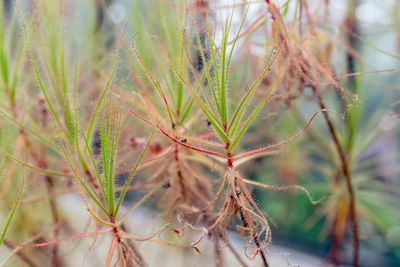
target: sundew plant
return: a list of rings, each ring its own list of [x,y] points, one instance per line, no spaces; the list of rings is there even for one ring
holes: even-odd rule
[[[288,0],[284,1],[124,0],[11,1],[5,0],[0,3],[0,215],[0,266],[73,266],[85,264],[96,266],[167,266],[169,259],[177,267],[176,254],[183,257],[182,266],[277,266],[276,257],[282,257],[288,266],[298,265],[282,247],[279,253],[274,250],[275,244],[297,247],[317,256],[321,265],[394,266],[400,262],[399,174],[398,119],[400,40],[400,3],[386,0],[379,9],[373,1]]]

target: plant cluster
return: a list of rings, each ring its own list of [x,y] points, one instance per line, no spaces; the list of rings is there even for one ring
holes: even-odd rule
[[[355,266],[360,266],[360,242],[369,239],[368,233],[399,226],[398,207],[392,203],[399,198],[398,181],[386,179],[397,172],[396,168],[386,164],[396,162],[396,152],[384,158],[374,146],[379,139],[396,133],[395,112],[388,113],[389,107],[366,107],[369,102],[366,75],[397,75],[397,68],[361,71],[367,64],[360,48],[363,44],[399,63],[399,56],[381,49],[362,38],[356,16],[357,0],[349,0],[344,22],[338,27],[330,24],[330,1],[287,0],[279,5],[273,1],[235,1],[225,4],[219,1],[133,1],[129,4],[122,1],[14,1],[14,7],[0,4],[1,23],[0,28],[0,202],[4,221],[0,238],[1,252],[8,251],[3,262],[38,267],[46,262],[52,266],[66,266],[70,263],[62,256],[68,243],[78,242],[69,250],[84,247],[88,251],[96,247],[97,238],[109,236],[108,249],[101,262],[107,266],[146,266],[146,260],[136,246],[140,242],[154,242],[164,245],[190,249],[189,253],[201,254],[203,241],[207,239],[215,243],[215,262],[218,267],[224,264],[223,247],[229,249],[239,264],[247,266],[246,258],[259,260],[267,267],[272,235],[281,229],[266,210],[297,199],[306,200],[313,212],[307,223],[308,228],[319,228],[332,241],[325,261],[338,265],[347,259]],[[151,209],[157,214],[157,229],[147,236],[129,227],[128,219],[135,220],[135,212],[146,202],[152,203]],[[85,229],[76,230],[74,220],[68,219],[62,200],[65,196],[78,197],[89,216]],[[235,250],[229,238],[237,232],[246,242],[243,254]],[[352,244],[350,259],[344,257],[342,250],[347,243]],[[277,203],[266,200],[275,190],[279,196]],[[79,242],[89,237],[94,241],[86,247]],[[264,178],[266,173],[276,178],[266,183]],[[395,145],[395,138],[383,148]],[[386,176],[382,168],[392,173]],[[380,204],[386,209],[377,211]]]

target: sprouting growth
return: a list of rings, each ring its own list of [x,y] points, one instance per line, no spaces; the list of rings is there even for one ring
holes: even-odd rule
[[[396,94],[385,89],[395,87],[398,69],[373,70],[369,52],[376,59],[383,55],[397,62],[400,57],[368,41],[357,15],[357,0],[348,1],[346,17],[342,23],[332,23],[334,7],[327,1],[284,1],[280,7],[273,1],[185,1],[43,1],[39,4],[17,0],[14,8],[0,3],[0,201],[3,218],[0,237],[1,251],[11,252],[2,264],[37,266],[51,262],[55,266],[66,266],[69,262],[62,254],[73,240],[90,239],[94,243],[76,242],[71,250],[71,257],[79,257],[81,251],[89,251],[85,261],[108,250],[98,261],[105,266],[147,266],[142,247],[136,248],[137,242],[148,242],[183,248],[181,252],[213,260],[217,266],[223,266],[228,249],[242,266],[251,266],[257,260],[267,267],[273,255],[269,252],[276,233],[290,231],[290,227],[312,238],[314,233],[325,234],[330,250],[325,260],[337,265],[351,260],[354,266],[360,266],[359,248],[362,241],[371,246],[373,240],[368,235],[376,229],[390,235],[399,214],[393,200],[398,197],[396,161],[396,150],[395,124],[397,103],[390,105],[382,99],[378,109],[375,96],[384,95],[383,99],[399,98]],[[243,254],[231,237],[236,232],[246,241]],[[142,210],[150,210],[155,216],[141,216]],[[400,10],[400,4],[393,4],[389,9],[396,11]],[[88,211],[77,219],[78,208]],[[348,248],[347,243],[352,244],[350,253],[341,253]],[[394,14],[392,26],[400,24]],[[380,87],[379,95],[372,87]]]

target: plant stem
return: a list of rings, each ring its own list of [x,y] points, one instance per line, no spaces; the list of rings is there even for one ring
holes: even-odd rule
[[[181,169],[180,170],[179,157],[178,146],[179,145],[175,144],[175,159],[177,174],[179,181],[181,189],[181,195],[184,200],[186,196],[185,191],[186,191],[185,189],[184,180]]]
[[[135,256],[135,262],[136,262],[138,266],[144,267],[148,266],[147,265],[144,260],[142,255],[140,253],[131,239],[127,239],[127,241]],[[126,223],[122,223],[120,226],[121,230],[125,231],[123,232],[128,232],[128,227],[124,224]]]
[[[124,249],[123,248],[123,243],[121,239],[120,232],[117,226],[112,227],[112,229],[114,233],[114,238],[116,238],[118,245],[118,246],[122,247],[122,255],[119,255],[123,257],[123,262],[126,263],[127,261],[127,256]],[[110,213],[111,223],[115,224],[115,219],[113,215],[111,214]],[[111,256],[112,258],[112,253]]]
[[[229,151],[231,143],[227,142],[225,147],[228,167],[230,169],[230,173],[235,174],[235,172],[233,164],[233,157],[232,155]],[[261,257],[265,267],[268,267],[269,265],[263,250],[262,251],[261,246],[259,240],[257,236],[253,236],[253,240],[259,250],[260,254]],[[240,206],[239,205],[236,201],[236,205],[238,205],[241,218],[243,226],[246,228],[249,226],[249,222],[247,222],[245,217]],[[236,187],[238,177],[237,179],[236,175],[235,175],[233,183],[234,183],[234,187]],[[235,192],[237,195],[241,192]]]
[[[261,257],[265,267],[268,267],[269,265],[268,263],[265,255],[263,249],[261,249],[261,246],[259,240],[257,236],[254,236],[253,239],[256,245],[259,250],[260,254]],[[232,154],[228,152],[227,153],[227,163],[228,167],[233,174],[235,173],[233,165],[232,156]],[[246,228],[249,226],[249,222],[247,222],[245,217],[243,213],[241,208],[239,206],[239,209],[243,226]],[[226,151],[228,151],[230,146],[230,143],[226,143]],[[235,174],[234,181],[235,187],[238,179]],[[238,194],[238,192],[235,193]],[[239,205],[239,203],[236,204]]]
[[[36,161],[39,168],[47,169],[48,167],[44,156],[46,151],[40,151],[41,157],[35,152],[29,139],[25,132],[26,131],[21,131],[21,135],[23,136],[26,148],[31,155],[34,160]],[[57,204],[53,198],[49,197],[49,203],[51,212],[51,216],[54,224],[60,223],[59,215],[57,209]],[[58,246],[57,244],[52,247],[52,262],[53,266],[61,266],[59,267],[65,266],[59,261],[58,250]],[[53,177],[50,175],[45,175],[45,184],[47,189],[47,193],[50,195],[54,190]],[[57,239],[59,234],[59,230],[57,227],[54,231],[55,236]]]
[[[223,240],[225,244],[230,250],[235,257],[243,267],[248,267],[248,266],[243,260],[238,253],[232,246],[226,234],[227,233],[224,233],[222,239],[223,237]]]
[[[263,263],[265,267],[269,267],[269,265],[267,261],[266,257],[263,250],[261,249],[261,245],[257,236],[255,236],[254,235],[253,240],[259,250],[261,258],[262,258]],[[241,209],[239,209],[243,226],[246,228],[249,226],[249,222],[247,222],[243,213]],[[235,180],[237,179],[235,176]]]
[[[223,256],[222,252],[223,252],[219,244],[219,239],[217,238],[215,238],[214,245],[215,262],[215,266],[218,267],[222,267],[223,265]]]
[[[24,252],[20,251],[19,250],[16,254],[21,260],[29,266],[34,267],[38,267],[38,265],[33,262]],[[15,246],[12,244],[6,239],[4,239],[3,242],[7,247],[11,249],[15,249]]]
[[[57,209],[57,206],[53,198],[49,197],[49,203],[54,224],[56,224],[60,221],[59,216]],[[61,267],[64,266],[60,260],[59,261],[58,250],[58,245],[54,245],[52,249],[52,262],[53,266]],[[46,186],[49,194],[53,192],[53,180],[51,176],[47,175],[45,176],[46,182]],[[59,232],[58,226],[54,231],[56,238],[58,238]]]
[[[269,265],[267,261],[266,257],[263,250],[260,250],[260,254],[263,262],[264,264],[264,266],[268,267]],[[258,238],[257,235],[255,238],[254,236],[254,241],[258,248],[262,247],[261,246]]]
[[[46,151],[41,151],[42,158],[41,159],[33,149],[30,141],[24,129],[20,128],[20,135],[22,136],[25,143],[25,146],[29,152],[38,164],[39,168],[47,169],[48,167],[44,157]],[[49,203],[54,224],[57,224],[59,221],[59,215],[57,210],[57,206],[54,200],[50,196]],[[53,266],[61,266],[59,267],[65,266],[59,261],[58,252],[58,245],[54,245],[52,249],[52,262]],[[49,175],[45,175],[45,182],[47,190],[49,195],[53,192],[53,177]],[[26,255],[19,252],[16,254],[26,263],[31,266],[35,266],[35,264],[31,262],[29,258],[26,258]],[[11,109],[14,118],[16,121],[18,117],[15,102],[10,102]],[[57,227],[54,231],[55,238],[57,238],[59,233],[59,229]],[[42,126],[45,127],[46,125],[46,119],[47,118],[43,117]],[[44,113],[41,114],[44,115]]]
[[[356,214],[355,199],[355,193],[351,181],[351,177],[348,165],[347,156],[339,141],[336,131],[330,118],[328,113],[324,111],[324,117],[328,127],[335,146],[340,158],[341,166],[341,170],[345,179],[347,189],[350,203],[349,202],[350,210],[350,219],[352,227],[353,235],[353,267],[359,267],[359,230],[357,218]],[[314,85],[311,85],[311,87],[315,96],[316,97],[321,109],[326,109],[326,107],[321,96]]]

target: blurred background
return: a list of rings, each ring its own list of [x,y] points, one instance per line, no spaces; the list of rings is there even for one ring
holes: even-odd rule
[[[400,145],[399,141],[400,115],[400,0],[281,0],[276,2],[286,23],[295,29],[302,23],[302,31],[295,32],[307,48],[319,59],[329,58],[330,62],[321,62],[330,68],[339,84],[358,98],[344,104],[340,91],[327,86],[322,92],[328,109],[337,112],[332,118],[337,128],[340,141],[348,148],[360,231],[360,266],[400,266]],[[301,185],[309,191],[313,199],[327,198],[316,206],[299,190],[269,190],[254,188],[253,196],[262,210],[267,214],[272,226],[271,266],[286,266],[290,264],[304,266],[324,266],[336,245],[341,256],[339,265],[352,265],[352,234],[348,225],[342,230],[339,217],[342,211],[344,218],[342,224],[349,225],[347,214],[347,197],[344,183],[337,181],[339,161],[326,124],[322,117],[313,120],[312,126],[290,143],[277,155],[259,158],[238,169],[242,175],[252,180],[275,186]],[[100,70],[109,69],[119,33],[114,29],[122,29],[128,20],[126,44],[144,32],[160,36],[157,31],[173,19],[171,9],[181,5],[183,1],[139,0],[69,0],[62,3],[67,11],[65,31],[71,61],[76,56],[75,52],[80,51],[83,77],[78,80],[82,98],[88,99],[88,107],[92,95],[98,94],[101,81]],[[306,88],[300,93],[292,96],[296,101],[288,100],[267,108],[248,133],[242,149],[248,149],[284,140],[296,134],[304,124],[320,107],[313,97],[311,88]],[[240,39],[234,54],[230,88],[232,97],[240,96],[242,88],[246,88],[249,80],[253,79],[257,68],[255,63],[264,51],[262,47],[269,42],[268,29],[272,16],[266,12],[265,1],[247,1],[248,12],[243,29],[251,29],[250,34]],[[207,244],[203,255],[192,258],[185,252],[145,245],[137,245],[145,257],[150,258],[148,266],[211,266],[213,261],[207,262]],[[40,9],[42,16],[32,18],[34,24],[41,24],[44,37],[58,31],[52,23],[55,15],[53,1],[17,1],[21,10],[27,17]],[[13,29],[11,35],[15,35],[15,44],[21,43],[21,28],[11,0],[1,0],[3,5],[1,17],[4,28]],[[154,222],[159,206],[152,199],[140,209],[140,219],[132,219],[132,227],[146,233],[146,225]],[[125,89],[133,88],[128,52],[124,50],[117,68],[116,83]],[[233,4],[230,0],[209,0],[206,5],[210,12],[222,13],[214,16],[216,26],[222,20]],[[86,216],[73,196],[58,196],[67,217]],[[96,265],[94,252],[88,252],[81,258],[75,258],[71,266]],[[243,20],[243,7],[235,9],[232,38]],[[133,127],[132,132],[124,134],[125,142],[132,136],[146,136],[139,127]],[[126,199],[127,206],[143,196],[133,191]],[[302,19],[297,21],[299,4],[306,6]],[[240,252],[243,242],[232,233],[235,245]],[[41,95],[33,90],[25,92],[25,97]],[[22,86],[32,86],[35,80],[21,81]],[[216,46],[220,45],[221,37],[216,30],[215,35]],[[152,54],[144,54],[145,61],[154,61]],[[249,266],[259,266],[260,262],[249,262]],[[4,258],[8,251],[3,248],[0,253]],[[358,122],[354,124],[348,123],[355,116]],[[194,1],[188,1],[188,6],[195,5]],[[233,261],[225,266],[236,266]],[[232,256],[226,254],[227,263]],[[77,229],[85,228],[77,223]],[[32,36],[42,42],[41,37]],[[307,34],[314,30],[312,37]],[[0,104],[6,105],[4,99]]]

